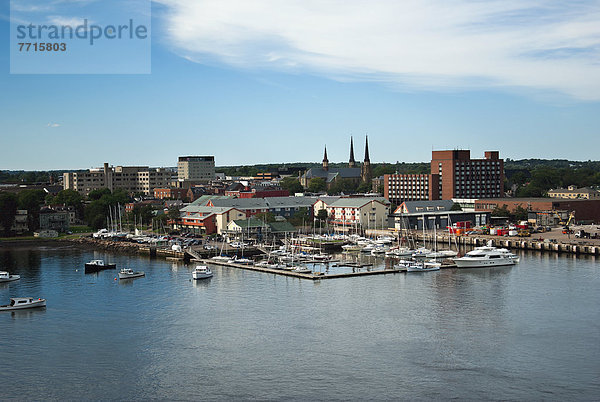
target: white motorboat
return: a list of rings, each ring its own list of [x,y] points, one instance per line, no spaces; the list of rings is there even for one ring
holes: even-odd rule
[[[432,262],[422,262],[410,260],[400,260],[397,266],[400,268],[406,268],[407,272],[420,272],[435,271],[441,269],[441,264]]]
[[[237,258],[237,256],[235,256],[227,262],[232,263],[246,265],[252,265],[254,261],[246,258]]]
[[[409,248],[403,247],[399,247],[401,248],[392,248],[384,254],[388,257],[406,257],[411,256],[415,252]]]
[[[10,275],[8,272],[2,271],[0,273],[0,283],[15,281],[20,279],[20,276],[18,275]]]
[[[145,273],[141,271],[134,271],[131,269],[121,269],[121,270],[118,274],[119,279],[129,279],[146,276],[145,275]]]
[[[375,249],[375,245],[371,243],[370,243],[362,247],[361,251],[364,252],[370,252]]]
[[[312,255],[312,258],[317,261],[328,261],[332,259],[332,256],[328,254],[320,253],[322,254],[316,254]]]
[[[423,247],[417,249],[413,252],[412,257],[417,258],[426,258],[427,255],[432,253],[432,250]]]
[[[203,279],[212,278],[213,274],[209,267],[204,265],[197,265],[192,272],[192,278],[196,280]]]
[[[376,246],[371,250],[371,254],[374,255],[378,255],[387,253],[386,252],[386,248],[381,246]]]
[[[303,267],[298,266],[293,269],[293,272],[300,273],[306,273],[304,274],[312,273],[312,269],[311,271],[310,269]]]
[[[519,261],[518,257],[506,249],[500,249],[489,246],[484,246],[482,247],[478,247],[468,253],[462,257],[453,259],[458,268],[490,267],[497,266],[508,266],[513,265]]]
[[[8,311],[19,310],[23,309],[45,307],[46,305],[46,299],[42,299],[40,298],[36,299],[29,297],[23,298],[10,298],[10,304],[2,306],[0,306],[0,311]]]
[[[85,264],[84,274],[85,273],[93,273],[109,269],[114,269],[116,268],[116,264],[105,263],[104,260],[98,259],[97,260],[93,260],[88,263]]]
[[[228,262],[231,258],[227,256],[223,256],[219,255],[220,256],[215,256],[211,257],[211,260],[220,261]]]

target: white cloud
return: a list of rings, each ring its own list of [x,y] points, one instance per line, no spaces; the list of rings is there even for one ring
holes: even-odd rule
[[[48,17],[48,23],[58,26],[69,26],[74,28],[79,26],[83,26],[85,21],[84,18],[74,17],[52,16]],[[88,26],[94,22],[89,20],[87,22]]]
[[[57,123],[52,123],[52,122],[47,124],[47,127],[52,128],[56,128],[61,126],[61,124]]]
[[[167,6],[166,22],[168,38],[179,54],[193,61],[204,62],[216,61],[240,67],[292,71],[307,71],[342,80],[376,80],[407,88],[427,89],[500,88],[518,88],[558,92],[581,100],[600,100],[600,0],[561,2],[542,0],[523,1],[519,0],[382,0],[367,2],[363,0],[155,0]]]

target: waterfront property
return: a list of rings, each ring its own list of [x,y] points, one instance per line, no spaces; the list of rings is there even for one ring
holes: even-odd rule
[[[407,201],[402,203],[394,212],[395,229],[400,230],[408,229],[419,230],[445,229],[458,222],[470,222],[471,226],[482,226],[488,224],[490,220],[490,212],[485,212],[453,211],[452,209],[454,202],[450,200],[438,200],[434,201]]]

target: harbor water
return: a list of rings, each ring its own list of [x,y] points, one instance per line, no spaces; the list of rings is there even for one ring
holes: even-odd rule
[[[10,297],[29,296],[47,298],[47,309],[0,313],[0,358],[3,374],[0,399],[37,400],[222,400],[241,399],[280,400],[379,400],[406,399],[598,400],[600,387],[600,260],[521,251],[521,262],[513,267],[439,270],[434,272],[382,275],[314,281],[217,266],[211,280],[191,281],[192,265],[120,254],[101,253],[69,245],[54,247],[0,248],[0,269],[22,276],[19,281],[0,285],[0,304],[7,304]],[[145,271],[146,277],[133,280],[116,280],[116,269],[85,276],[83,263],[98,258],[117,263],[117,267]],[[386,264],[381,257],[374,264]]]

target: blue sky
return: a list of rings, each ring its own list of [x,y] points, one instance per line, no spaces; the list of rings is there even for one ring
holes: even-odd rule
[[[136,75],[9,75],[9,8],[6,1],[0,7],[0,120],[0,169],[79,169],[99,166],[104,162],[128,165],[175,166],[178,155],[215,155],[217,165],[319,161],[326,143],[330,161],[347,161],[350,135],[354,135],[356,156],[362,160],[367,132],[372,162],[429,161],[432,149],[470,148],[473,156],[482,156],[484,150],[499,150],[504,158],[565,158],[575,160],[598,160],[600,114],[600,3],[596,1],[569,1],[569,9],[546,1],[531,2],[535,7],[512,1],[377,1],[367,6],[364,1],[329,2],[256,0],[251,2],[183,0],[163,0],[153,3],[152,30],[152,73]],[[65,18],[82,17],[75,12]]]

